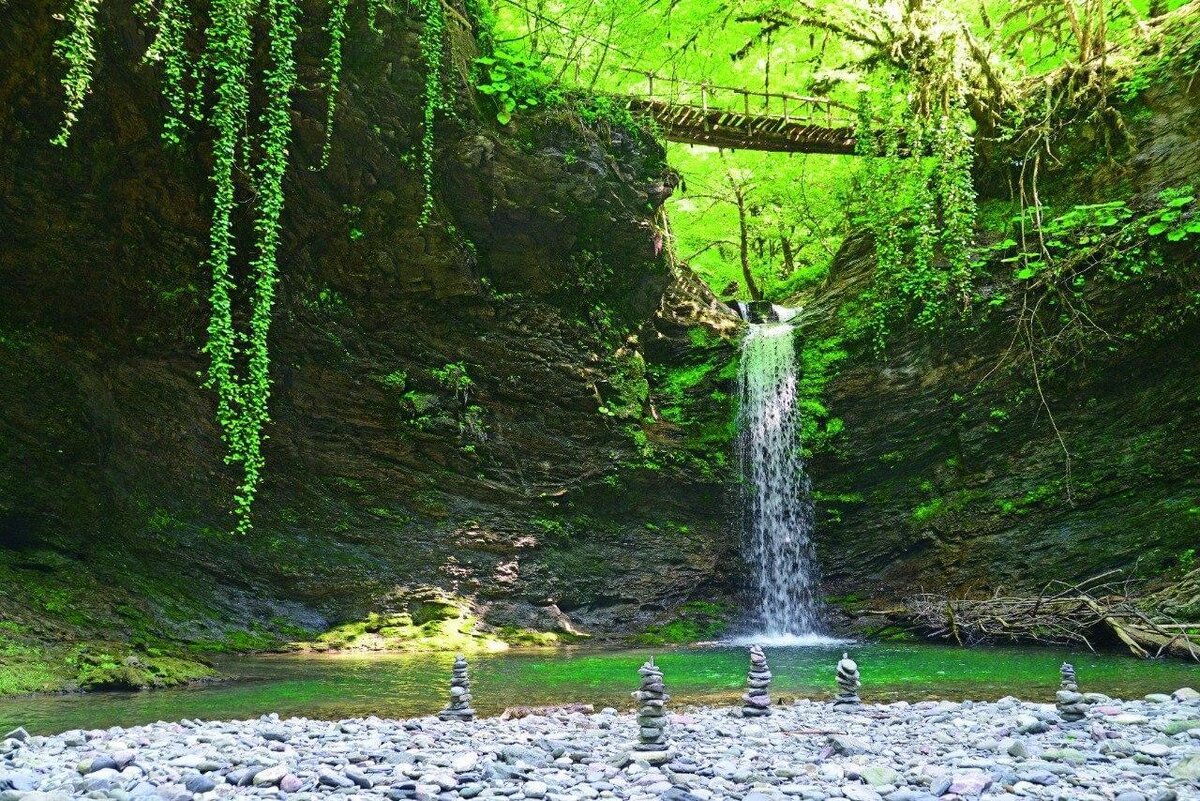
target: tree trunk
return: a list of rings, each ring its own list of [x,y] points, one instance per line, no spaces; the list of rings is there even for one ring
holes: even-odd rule
[[[738,214],[739,226],[739,254],[744,281],[753,300],[763,300],[763,295],[751,272],[749,258],[749,241],[747,213],[744,196],[741,189],[732,181]]]

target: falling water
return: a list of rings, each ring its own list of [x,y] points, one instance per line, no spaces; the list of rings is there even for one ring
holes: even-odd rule
[[[797,374],[792,325],[785,323],[751,324],[742,345],[739,375],[740,404],[741,460],[745,482],[750,546],[749,560],[755,572],[761,630],[759,639],[792,640],[817,633],[819,626],[818,577],[811,540],[814,512],[810,494],[810,484],[800,450],[800,414],[796,407]]]

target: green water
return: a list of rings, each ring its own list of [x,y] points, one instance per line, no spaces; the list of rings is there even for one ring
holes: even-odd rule
[[[271,656],[235,659],[220,666],[239,680],[193,688],[145,692],[52,696],[0,700],[0,731],[22,724],[35,733],[52,733],[69,729],[136,725],[160,720],[250,718],[266,713],[332,719],[371,715],[405,717],[432,714],[442,707],[452,654],[389,654],[325,656]],[[1073,661],[1083,689],[1128,698],[1200,684],[1200,670],[1186,663],[1142,661],[1119,655],[1101,655],[1044,649],[992,648],[961,649],[922,644],[872,644],[849,648],[861,666],[866,700],[993,699],[1008,695],[1052,701],[1061,661]],[[696,647],[670,650],[567,650],[472,656],[474,706],[485,716],[517,704],[530,706],[580,702],[630,709],[629,692],[637,686],[637,668],[652,652],[663,667],[673,706],[704,702],[730,703],[739,695],[747,664],[745,648]],[[767,649],[775,679],[772,689],[775,697],[829,697],[840,647]]]

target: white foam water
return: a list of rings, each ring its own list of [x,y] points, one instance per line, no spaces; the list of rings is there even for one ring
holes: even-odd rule
[[[808,648],[841,647],[853,644],[854,640],[841,638],[815,633],[807,634],[755,634],[740,636],[723,642],[722,644],[738,646],[745,646],[758,645],[765,648]]]

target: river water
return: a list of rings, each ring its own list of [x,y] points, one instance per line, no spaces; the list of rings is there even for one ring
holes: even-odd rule
[[[268,713],[329,719],[362,716],[411,717],[432,714],[444,705],[452,654],[372,654],[327,656],[305,655],[262,656],[233,659],[220,666],[241,679],[191,688],[130,693],[106,693],[0,699],[0,733],[21,724],[34,733],[54,733],[70,729],[136,725],[160,720],[249,718]],[[865,700],[993,699],[1009,695],[1052,702],[1062,660],[1075,662],[1081,689],[1129,698],[1200,684],[1195,666],[1180,662],[1149,662],[1118,655],[1075,654],[1047,648],[955,648],[903,642],[849,647],[861,667]],[[649,650],[612,650],[566,649],[471,656],[473,704],[482,715],[497,714],[510,705],[544,705],[580,702],[631,709],[630,693],[638,684],[637,668],[652,653],[663,668],[673,708],[699,703],[733,703],[741,692],[748,663],[744,647],[712,646]],[[792,697],[829,698],[833,691],[834,668],[842,647],[766,648],[775,678],[771,691],[777,699]]]

